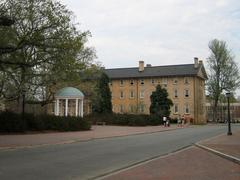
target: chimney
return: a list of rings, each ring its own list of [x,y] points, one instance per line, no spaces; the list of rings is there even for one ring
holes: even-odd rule
[[[201,60],[199,60],[199,65],[203,65],[203,61]]]
[[[139,72],[143,72],[144,70],[144,61],[139,61]]]
[[[198,68],[198,57],[194,57],[194,68]]]
[[[151,64],[146,64],[146,67],[151,67]]]

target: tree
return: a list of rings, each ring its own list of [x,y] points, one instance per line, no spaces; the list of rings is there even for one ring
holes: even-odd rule
[[[93,112],[96,113],[112,113],[112,107],[111,96],[111,92],[109,87],[109,83],[110,81],[108,76],[104,73],[102,73],[101,76],[98,81],[96,85],[95,92],[96,92],[95,96],[93,100],[93,106],[92,104]]]
[[[164,116],[169,117],[170,113],[170,107],[174,105],[173,104],[172,100],[168,98],[168,93],[166,89],[161,87],[160,85],[157,85],[156,89],[152,94],[150,97],[151,101],[150,109],[150,113],[156,115],[160,116]]]
[[[1,94],[6,100],[18,100],[25,94],[28,102],[46,104],[53,100],[54,89],[59,82],[72,81],[78,81],[80,78],[79,74],[83,70],[90,67],[96,54],[93,49],[85,46],[87,39],[90,35],[90,31],[82,32],[76,29],[76,25],[72,21],[73,14],[67,8],[57,1],[49,0],[5,0],[0,3],[0,12],[11,19],[14,19],[14,24],[10,27],[1,29],[0,33],[0,44],[5,44],[6,40],[11,40],[11,51],[5,51],[0,54],[0,80],[2,85]],[[5,36],[7,32],[14,32],[14,35]]]
[[[209,78],[207,82],[207,90],[209,94],[209,96],[213,102],[213,118],[214,120],[218,119],[217,114],[217,108],[220,97],[223,92],[233,92],[237,89],[236,88],[240,86],[240,79],[238,67],[230,50],[229,51],[225,41],[220,41],[216,39],[215,39],[211,41],[210,40],[209,47],[211,53],[209,57],[208,56],[209,75],[208,73]]]

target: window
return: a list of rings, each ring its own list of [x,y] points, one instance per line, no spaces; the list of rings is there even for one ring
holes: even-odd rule
[[[155,83],[155,80],[153,79],[152,78],[151,82],[154,86]]]
[[[178,111],[178,104],[174,104],[174,113],[176,113],[177,115]]]
[[[162,80],[162,84],[167,84],[167,78],[163,78]]]
[[[185,97],[189,97],[189,90],[187,89],[185,89]]]
[[[124,92],[122,91],[120,91],[120,97],[121,99],[124,98]]]
[[[184,83],[187,84],[189,84],[189,78],[187,77],[184,78]]]
[[[120,86],[123,86],[124,84],[124,80],[120,80]]]
[[[187,104],[185,104],[185,110],[184,110],[186,114],[189,114],[190,110],[189,109],[189,105]]]
[[[130,92],[130,98],[134,98],[134,91],[132,89]]]
[[[175,79],[174,77],[173,84],[177,84],[178,83],[178,79],[176,77]]]
[[[130,113],[134,113],[134,105],[129,105],[129,111]]]
[[[141,79],[140,82],[141,85],[144,85],[144,79]]]
[[[120,105],[119,109],[120,113],[123,113],[124,111],[124,105]]]
[[[141,90],[140,93],[140,98],[144,98],[144,90]]]
[[[142,113],[144,113],[144,104],[140,104],[139,108],[139,112]]]
[[[134,80],[130,80],[130,84],[131,86],[134,85]]]
[[[178,96],[178,90],[176,88],[174,91],[174,97],[177,98]]]

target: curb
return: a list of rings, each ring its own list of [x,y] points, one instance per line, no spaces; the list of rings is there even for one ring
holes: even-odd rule
[[[199,143],[195,143],[195,147],[196,146],[207,151],[219,156],[226,159],[231,161],[240,165],[240,159],[233,156],[229,155],[223,153],[208,147],[200,144]]]
[[[111,171],[94,177],[89,178],[88,180],[102,180],[106,178],[114,175],[125,171],[130,170],[139,166],[141,166],[153,161],[160,159],[165,158],[167,157],[181,152],[192,147],[192,144],[185,146],[168,153],[160,155],[155,156],[144,160],[133,163],[134,164],[127,165],[124,167],[114,170]]]
[[[170,129],[166,129],[157,131],[149,132],[141,132],[133,134],[119,135],[114,136],[100,137],[89,138],[87,139],[69,140],[60,142],[52,143],[47,143],[32,145],[16,146],[10,147],[12,146],[0,147],[0,151],[15,150],[19,149],[34,148],[47,146],[56,145],[70,144],[80,142],[88,142],[94,140],[104,139],[115,138],[131,136],[133,136],[145,134],[150,134],[169,131],[180,129],[191,128],[189,127],[181,128],[175,127],[177,128]]]

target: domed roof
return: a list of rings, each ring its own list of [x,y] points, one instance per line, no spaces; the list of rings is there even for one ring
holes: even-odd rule
[[[70,97],[75,98],[83,98],[84,96],[84,95],[81,91],[76,88],[72,87],[66,87],[64,88],[63,88],[57,91],[56,93],[56,97],[63,97],[67,98],[65,97],[72,98]]]

